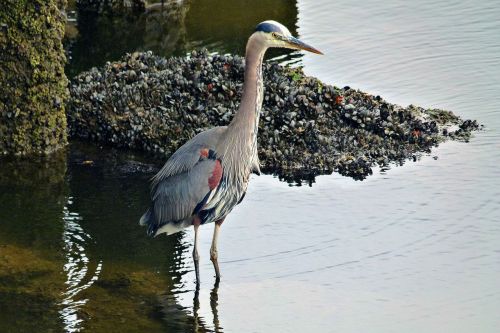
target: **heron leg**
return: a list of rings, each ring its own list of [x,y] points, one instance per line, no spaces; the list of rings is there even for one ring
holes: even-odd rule
[[[192,255],[193,255],[193,259],[195,267],[196,277],[196,283],[198,287],[200,283],[199,270],[199,261],[200,257],[198,251],[198,230],[201,223],[200,219],[198,217],[194,217],[193,221],[194,231],[194,247]]]
[[[216,221],[215,224],[212,242],[210,250],[210,258],[213,263],[216,275],[216,281],[220,281],[220,271],[218,263],[218,255],[217,244],[218,236],[220,229],[221,226],[224,220],[222,219],[223,220]]]

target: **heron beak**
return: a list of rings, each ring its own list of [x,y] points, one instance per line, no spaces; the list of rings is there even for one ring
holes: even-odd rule
[[[291,48],[298,49],[308,51],[313,53],[323,55],[323,53],[317,49],[309,45],[294,37],[289,37],[286,39],[287,45],[288,43]]]

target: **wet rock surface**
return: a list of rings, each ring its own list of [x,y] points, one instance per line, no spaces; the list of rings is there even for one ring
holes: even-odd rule
[[[64,72],[65,56],[61,41],[64,31],[65,18],[60,11],[66,7],[66,0],[32,1],[2,1],[0,8],[0,155],[20,155],[47,154],[62,148],[67,144],[66,129],[65,104],[68,94],[67,87],[68,81]]]
[[[392,163],[401,163],[409,159],[416,160],[423,153],[428,153],[432,147],[448,139],[468,141],[472,132],[481,128],[475,120],[463,120],[451,112],[414,106],[403,107],[389,103],[379,96],[373,96],[348,87],[340,88],[325,84],[314,78],[305,76],[301,70],[287,68],[274,64],[264,63],[265,93],[259,126],[259,154],[262,170],[279,176],[288,181],[312,181],[316,175],[335,172],[360,180],[371,174],[374,166],[386,166]],[[212,55],[204,51],[194,51],[187,57],[175,57],[167,59],[155,56],[150,52],[129,54],[116,62],[109,62],[102,68],[94,68],[75,77],[70,85],[71,97],[67,112],[70,135],[116,146],[143,150],[163,154],[167,157],[186,141],[198,133],[214,126],[227,125],[237,110],[241,96],[243,80],[244,59],[238,56]]]

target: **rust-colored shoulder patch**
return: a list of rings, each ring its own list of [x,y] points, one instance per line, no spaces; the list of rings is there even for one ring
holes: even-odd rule
[[[209,150],[206,148],[202,149],[200,151],[200,157],[204,158],[208,158],[209,154]]]
[[[212,190],[218,186],[222,177],[223,170],[222,167],[221,163],[219,159],[215,160],[215,165],[211,175],[208,180],[208,184],[211,191]]]

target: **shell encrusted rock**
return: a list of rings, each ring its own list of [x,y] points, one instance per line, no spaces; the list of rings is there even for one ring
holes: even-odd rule
[[[301,69],[284,67],[266,62],[263,69],[265,77],[265,94],[259,124],[259,155],[262,170],[290,181],[313,181],[315,176],[335,172],[360,180],[371,174],[374,166],[386,166],[394,162],[399,164],[409,159],[417,159],[444,140],[451,139],[468,141],[472,131],[479,129],[477,121],[464,120],[448,111],[413,106],[403,107],[389,103],[379,96],[373,96],[348,87],[340,88],[325,84],[315,78],[305,76]],[[84,138],[107,144],[169,155],[196,134],[214,126],[227,125],[238,108],[242,90],[244,67],[244,59],[239,56],[210,54],[204,50],[193,52],[185,57],[161,58],[149,52],[128,54],[116,62],[109,62],[101,68],[94,68],[75,77],[70,84],[70,98],[67,115],[70,137]]]

